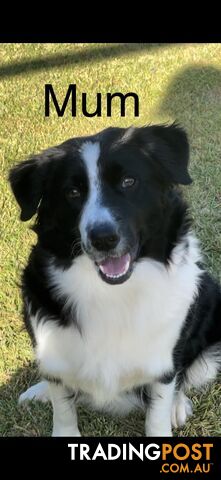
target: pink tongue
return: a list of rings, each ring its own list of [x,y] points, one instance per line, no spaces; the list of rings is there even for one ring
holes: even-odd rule
[[[105,274],[111,276],[122,275],[127,272],[130,262],[130,256],[131,255],[127,254],[117,258],[112,257],[108,258],[102,262],[99,266],[101,271]]]

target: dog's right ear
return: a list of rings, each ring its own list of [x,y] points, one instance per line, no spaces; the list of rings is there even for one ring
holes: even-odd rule
[[[47,150],[38,156],[37,155],[17,165],[11,169],[9,176],[9,181],[15,197],[21,209],[20,220],[25,221],[30,220],[37,211],[38,207],[44,192],[44,188],[48,173],[48,168],[51,160],[62,155],[62,152],[56,148]]]
[[[21,209],[21,213],[20,217],[22,221],[29,220],[36,212],[43,193],[43,185],[44,179],[43,170],[46,170],[39,163],[39,159],[34,157],[19,164],[12,168],[9,175],[9,179],[13,193]]]

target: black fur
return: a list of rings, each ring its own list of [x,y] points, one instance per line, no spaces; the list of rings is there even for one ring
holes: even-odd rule
[[[85,140],[98,141],[101,146],[99,165],[102,178],[102,192],[104,204],[111,207],[121,226],[122,233],[127,239],[129,247],[138,244],[135,261],[143,257],[150,257],[169,266],[173,249],[190,229],[190,220],[187,207],[177,184],[187,185],[192,182],[187,169],[189,153],[188,142],[185,132],[176,124],[169,126],[152,126],[135,129],[127,141],[122,139],[126,129],[110,128],[93,136],[71,139],[58,146],[28,160],[11,169],[10,180],[12,189],[21,209],[21,220],[28,220],[37,212],[36,221],[34,227],[38,240],[31,253],[28,264],[23,275],[23,293],[25,304],[25,323],[34,344],[34,337],[29,320],[29,314],[39,312],[39,317],[44,316],[59,319],[60,324],[64,327],[75,320],[73,311],[64,310],[65,298],[55,299],[48,283],[45,266],[49,258],[66,270],[71,263],[72,259],[82,253],[81,244],[75,245],[80,241],[79,222],[80,215],[88,194],[87,177],[79,155],[79,147]],[[179,373],[181,379],[195,358],[209,347],[221,341],[221,297],[220,286],[206,273],[202,273],[199,293],[189,312],[178,342],[174,351],[174,370]],[[137,186],[126,193],[120,188],[120,180],[127,172],[138,177]],[[72,202],[67,193],[76,185],[80,188],[81,196]],[[174,373],[166,372],[161,381],[166,383],[172,380]],[[26,311],[28,301],[30,310]]]
[[[217,345],[217,351],[221,350],[219,343],[221,340],[221,289],[217,282],[206,272],[201,275],[201,280],[199,288],[199,293],[194,303],[190,309],[184,325],[178,342],[174,351],[174,359],[175,369],[179,372],[178,383],[182,383],[184,379],[186,370],[190,367],[194,360],[205,352],[209,347]]]

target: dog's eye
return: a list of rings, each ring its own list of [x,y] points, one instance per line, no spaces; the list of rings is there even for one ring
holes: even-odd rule
[[[76,187],[74,187],[68,191],[67,194],[66,194],[69,199],[74,199],[80,197],[81,194],[79,189]]]
[[[135,185],[136,181],[136,179],[132,177],[124,177],[121,184],[122,188],[129,188]]]

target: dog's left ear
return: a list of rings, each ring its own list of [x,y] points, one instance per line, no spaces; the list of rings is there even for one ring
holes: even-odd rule
[[[157,168],[160,168],[159,174],[164,182],[171,184],[177,184],[188,185],[192,183],[192,180],[188,172],[189,150],[189,144],[186,132],[177,124],[175,123],[171,125],[155,125],[141,128],[142,141],[143,145],[142,148],[151,159],[157,164]]]

